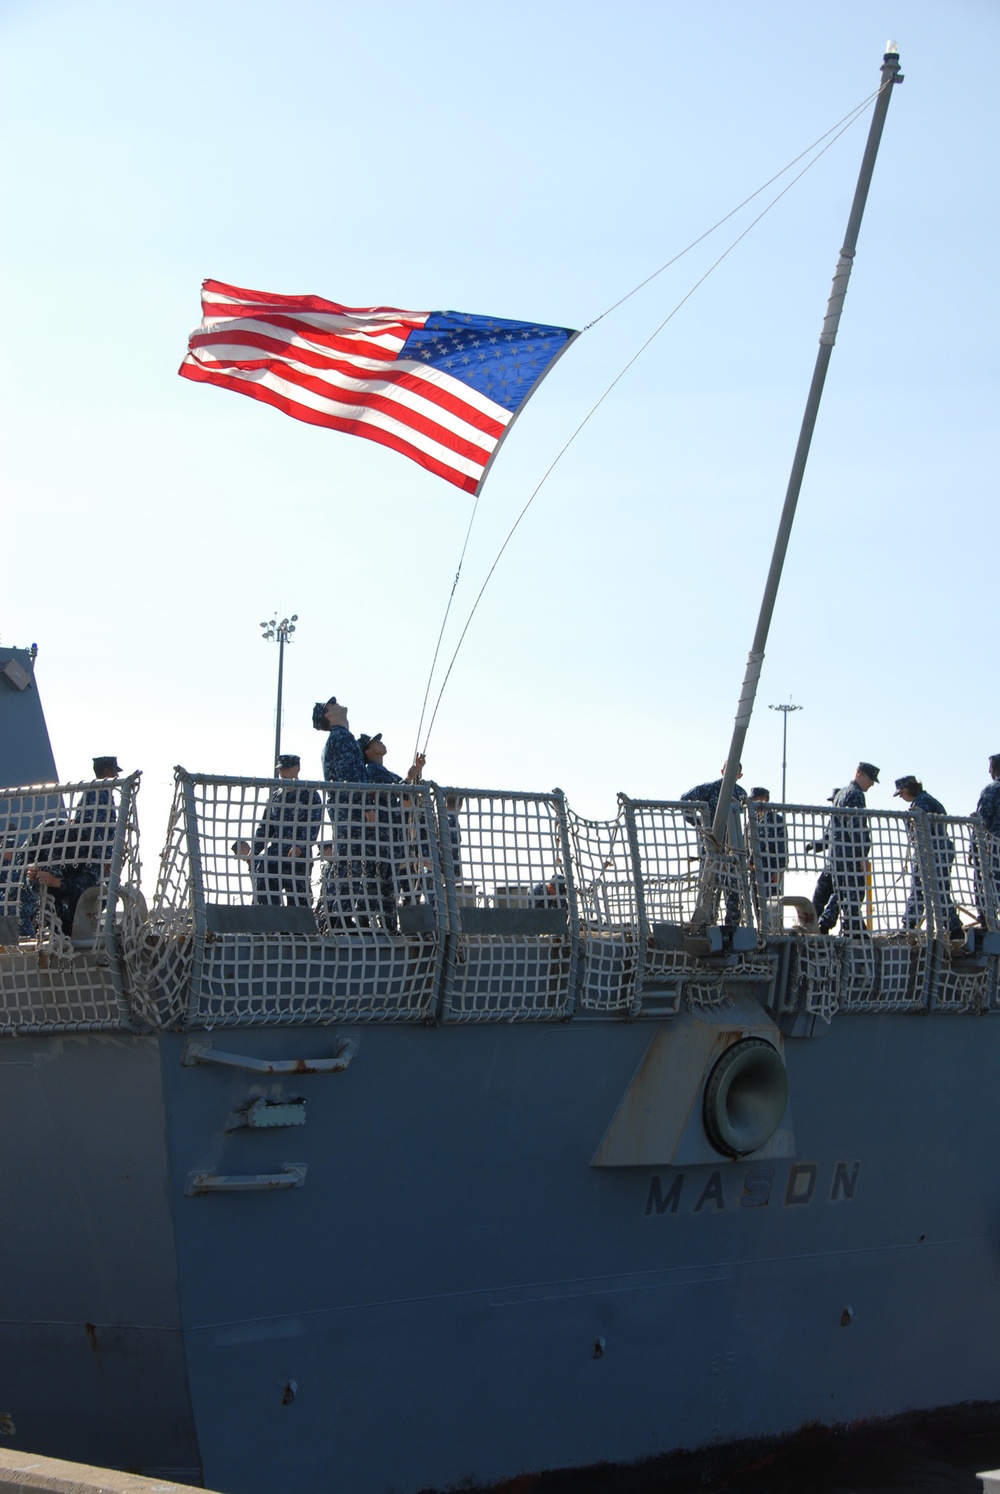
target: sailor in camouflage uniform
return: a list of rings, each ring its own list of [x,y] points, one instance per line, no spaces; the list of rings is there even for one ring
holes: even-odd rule
[[[99,874],[110,874],[111,849],[105,847],[105,843],[114,839],[117,811],[112,787],[85,790],[83,806],[74,818],[75,823],[91,826],[89,840],[95,855],[101,859],[98,865]],[[96,780],[115,780],[122,771],[115,756],[99,756],[93,758],[93,773]]]
[[[8,831],[0,841],[0,919],[12,919],[19,920],[20,882],[20,868],[14,864],[18,837],[16,831]]]
[[[87,789],[84,796],[84,808],[79,820],[83,823],[95,823],[99,825],[115,825],[117,816],[111,788]],[[95,780],[115,780],[122,771],[115,756],[99,756],[93,758],[93,772]],[[99,836],[95,834],[94,839],[106,839],[105,835]]]
[[[835,811],[864,809],[866,805],[865,793],[879,781],[879,769],[870,763],[863,761],[858,764],[854,779],[833,796],[833,811],[822,846],[826,849],[826,862],[812,898],[818,917],[819,933],[829,933],[839,917],[842,933],[856,935],[865,931],[861,911],[867,885],[871,837],[866,816],[850,814],[838,815]]]
[[[378,828],[377,837],[380,854],[378,860],[365,860],[365,877],[374,887],[383,925],[393,932],[397,929],[395,871],[399,878],[402,899],[406,902],[414,901],[409,871],[406,866],[406,832],[404,802],[401,796],[382,793],[374,796]],[[383,786],[419,782],[426,762],[425,756],[418,752],[404,779],[383,764],[387,749],[379,732],[372,736],[362,733],[358,740],[364,758],[367,782]],[[429,859],[430,847],[424,842],[421,848]]]
[[[706,804],[708,813],[704,822],[698,817],[688,816],[690,823],[698,825],[707,832],[711,830],[719,800],[723,781],[722,777],[716,780],[700,784],[681,795],[681,802],[701,802]],[[737,887],[731,886],[725,889],[726,914],[724,922],[726,927],[734,927],[740,923],[740,895]],[[735,782],[732,794],[732,804],[735,809],[741,809],[746,800],[746,791]],[[742,777],[742,764],[738,766],[737,778]],[[713,916],[717,916],[718,900],[717,896]],[[725,774],[727,763],[723,763],[721,773]]]
[[[272,791],[262,819],[255,830],[252,846],[256,901],[260,904],[281,905],[283,897],[288,906],[309,906],[311,901],[310,885],[313,851],[323,819],[323,805],[318,791],[297,784],[301,764],[298,755],[282,754],[276,759],[275,772],[285,785]]]
[[[941,824],[928,822],[935,878],[942,894],[951,938],[961,938],[963,934],[961,920],[952,897],[950,877],[955,855],[955,844]],[[910,811],[927,815],[944,815],[948,813],[941,802],[924,790],[922,782],[913,775],[905,775],[895,781],[894,797],[899,797],[909,806]],[[909,930],[916,930],[924,919],[925,899],[916,845],[911,856],[911,882],[904,912],[904,927]]]
[[[787,833],[784,816],[770,806],[770,792],[766,787],[754,786],[750,793],[750,806],[755,810],[756,851],[754,858],[755,875],[752,881],[752,890],[756,902],[759,898],[765,902],[781,896],[784,872],[787,865]],[[758,907],[759,917],[763,910]]]
[[[724,777],[718,779],[698,785],[680,796],[682,802],[704,802],[708,808],[706,829],[710,829],[715,816]],[[734,806],[740,809],[747,798],[746,792],[738,783],[734,784],[732,796]],[[740,765],[736,778],[742,777],[742,766]],[[724,763],[721,771],[724,776],[727,764]]]
[[[364,902],[362,882],[362,859],[365,817],[363,813],[359,795],[349,803],[336,803],[336,796],[331,793],[329,809],[334,835],[330,863],[324,871],[322,901],[331,931],[340,932],[360,926],[353,910]],[[322,755],[323,777],[332,784],[345,787],[363,784],[366,780],[365,761],[357,741],[349,729],[347,707],[338,702],[335,696],[314,706],[312,720],[314,728],[328,732]]]
[[[326,702],[319,702],[314,706],[312,721],[315,729],[329,731],[322,755],[323,777],[329,781],[351,783],[364,782],[366,777],[364,759],[357,741],[349,729],[347,707],[339,703],[334,696]]]
[[[29,836],[26,846],[14,858],[24,866],[20,900],[21,936],[29,937],[38,930],[45,888],[51,895],[51,905],[63,933],[71,937],[77,905],[84,891],[99,884],[101,867],[87,860],[80,860],[80,853],[89,849],[89,840],[80,846],[80,828],[60,818],[47,821]]]
[[[423,769],[426,763],[425,755],[418,752],[404,779],[399,775],[385,767],[384,760],[387,751],[381,732],[372,736],[362,733],[358,740],[365,762],[366,781],[374,783],[397,784],[402,782],[417,783],[421,781]]]
[[[993,885],[988,894],[983,887],[978,861],[974,860],[975,868],[976,898],[981,925],[986,926],[990,913],[996,919],[1000,905],[1000,753],[989,757],[990,782],[980,794],[975,813],[979,816],[985,833],[982,848],[982,857]]]

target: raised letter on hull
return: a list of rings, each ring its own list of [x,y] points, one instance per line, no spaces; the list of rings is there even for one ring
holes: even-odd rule
[[[655,1213],[661,1215],[666,1212],[676,1213],[679,1203],[684,1180],[684,1173],[679,1173],[675,1178],[666,1196],[663,1195],[659,1176],[654,1174],[650,1180],[650,1184],[644,1216],[648,1217]]]
[[[802,1163],[791,1166],[785,1204],[808,1204],[814,1192],[818,1174],[818,1165],[813,1163]]]
[[[848,1173],[848,1164],[841,1161],[836,1164],[833,1183],[830,1196],[832,1201],[837,1201],[841,1196],[846,1200],[853,1199],[857,1184],[860,1166],[860,1162],[854,1161],[850,1173]]]

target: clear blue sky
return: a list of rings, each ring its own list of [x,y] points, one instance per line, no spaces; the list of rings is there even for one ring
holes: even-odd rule
[[[354,729],[385,733],[391,766],[404,770],[472,500],[387,449],[302,425],[248,400],[176,378],[205,275],[260,289],[419,309],[452,308],[582,327],[717,220],[875,89],[886,38],[898,40],[906,82],[894,94],[768,650],[743,779],[780,788],[781,720],[768,703],[800,702],[789,724],[789,797],[820,802],[866,757],[884,769],[870,803],[892,807],[892,777],[914,771],[953,813],[971,810],[1000,737],[995,681],[997,124],[1000,9],[992,0],[850,0],[834,9],[781,3],[425,3],[103,3],[6,0],[0,13],[4,60],[3,398],[5,507],[0,642],[39,645],[38,672],[60,774],[82,778],[95,751],[146,770],[140,806],[147,859],[163,833],[170,771],[270,772],[277,651],[257,629],[277,609],[301,618],[287,661],[284,742],[316,774],[322,738],[308,725],[312,702],[333,692],[349,703]],[[867,113],[701,287],[614,390],[546,483],[504,558],[461,652],[430,743],[428,772],[448,783],[564,790],[582,814],[612,816],[617,792],[668,798],[717,773],[726,749],[822,320],[867,130]],[[563,443],[636,349],[747,222],[747,211],[576,342],[519,420],[488,479],[452,618],[460,626],[510,523]]]

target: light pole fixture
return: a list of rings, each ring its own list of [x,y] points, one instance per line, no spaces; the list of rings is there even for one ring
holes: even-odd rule
[[[783,716],[782,776],[781,799],[782,803],[786,802],[786,772],[787,750],[787,729],[788,713],[803,709],[803,706],[791,704],[791,700],[784,704],[770,705],[768,709],[779,710]]]
[[[274,617],[269,621],[259,623],[264,641],[277,641],[279,648],[275,733],[274,764],[277,763],[280,752],[283,675],[283,656],[285,644],[291,642],[291,634],[295,632],[295,625],[299,615],[294,614],[279,621]]]

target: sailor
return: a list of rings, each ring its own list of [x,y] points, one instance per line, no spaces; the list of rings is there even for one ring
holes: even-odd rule
[[[553,874],[551,878],[543,880],[533,886],[531,906],[535,908],[569,908],[568,891],[565,879],[558,872]]]
[[[820,873],[812,897],[814,909],[825,909],[833,898],[834,887],[832,875],[825,865]],[[807,852],[817,853],[825,848],[825,841],[812,843],[806,846]],[[829,932],[829,928],[824,928],[821,932]]]
[[[817,912],[819,933],[829,933],[840,917],[841,933],[858,934],[863,931],[861,909],[866,889],[871,838],[866,816],[852,814],[838,815],[835,811],[865,809],[866,794],[879,780],[879,769],[869,762],[860,761],[851,782],[833,796],[833,810],[825,837],[826,862],[815,889],[813,902]]]
[[[720,778],[707,783],[700,784],[681,795],[681,802],[704,802],[708,808],[706,829],[710,829],[715,816],[723,780],[721,775]],[[746,792],[738,783],[734,784],[732,797],[734,806],[740,807],[747,797]],[[738,765],[737,779],[742,778],[742,765]],[[727,763],[723,763],[720,774],[725,775]]]
[[[113,839],[117,816],[112,787],[85,790],[82,810],[75,817],[75,822],[92,825],[90,840],[92,844]],[[112,782],[122,771],[115,755],[94,756],[92,762],[94,780]]]
[[[17,918],[20,893],[20,869],[14,865],[14,861],[18,838],[16,831],[9,831],[0,838],[0,918],[10,917]]]
[[[373,736],[362,733],[357,740],[365,761],[365,774],[368,782],[377,783],[399,783],[404,781],[401,777],[384,766],[384,760],[387,750],[380,731]],[[426,760],[425,755],[418,752],[405,777],[407,783],[420,783]]]
[[[360,794],[332,793],[329,809],[334,828],[334,838],[328,865],[324,868],[323,903],[333,932],[359,927],[352,910],[363,901],[362,876],[362,847],[365,819]],[[315,729],[328,732],[322,755],[323,776],[327,781],[346,788],[366,782],[365,761],[358,743],[349,728],[348,709],[334,696],[313,706],[312,722]]]
[[[354,783],[365,781],[365,763],[358,743],[349,729],[348,707],[338,702],[335,696],[324,702],[317,702],[313,709],[312,722],[315,729],[329,732],[322,754],[323,777],[329,781]]]
[[[787,865],[787,836],[784,818],[778,811],[770,808],[770,791],[765,787],[752,787],[750,794],[750,803],[756,814],[756,837],[758,849],[756,868],[765,897],[781,896],[782,877]]]
[[[376,839],[378,854],[374,857],[367,855],[363,863],[365,890],[373,911],[378,914],[381,922],[390,932],[395,932],[398,926],[394,869],[402,857],[405,840],[403,817],[403,803],[401,795],[381,794],[370,796],[377,822]],[[400,775],[385,767],[386,748],[380,731],[372,736],[362,732],[357,740],[365,762],[366,781],[373,784],[396,785],[403,781]],[[422,769],[424,758],[418,757],[407,773],[407,782],[415,782],[419,777],[418,762]]]
[[[274,769],[285,786],[273,789],[261,821],[255,829],[252,846],[256,901],[260,904],[281,905],[283,897],[289,906],[309,906],[313,849],[323,820],[323,802],[316,790],[295,784],[300,772],[300,758],[293,754],[280,754]]]
[[[711,830],[720,796],[723,780],[721,775],[719,779],[700,784],[681,795],[681,802],[704,802],[708,809],[707,817],[703,823],[697,817],[688,816],[689,822],[700,826],[707,832]],[[737,886],[729,886],[725,892],[726,913],[724,922],[727,927],[734,927],[740,923],[740,898]],[[736,782],[733,787],[732,800],[733,807],[739,809],[747,799],[746,791]],[[728,871],[728,862],[721,870],[722,877],[726,878]],[[742,777],[742,765],[738,764],[737,779]],[[728,762],[724,762],[720,774],[725,775]]]
[[[122,771],[115,755],[108,756],[95,756],[92,761],[94,780],[115,780]],[[113,805],[110,789],[103,788],[95,790],[88,790],[85,797],[85,805],[107,806]],[[94,815],[84,817],[86,823],[93,819],[99,822],[115,822],[115,814],[112,806],[110,816],[106,813],[102,814],[99,807]]]
[[[825,906],[833,894],[833,878],[825,866],[818,879],[812,900],[815,910]],[[804,848],[807,853],[814,854],[825,852],[827,840],[825,832],[823,840],[807,843]],[[834,804],[840,791],[836,786],[827,798],[827,803]]]
[[[451,860],[453,873],[458,883],[464,879],[461,844],[461,833],[459,825],[459,815],[464,803],[463,797],[459,795],[448,795],[445,800],[447,829],[447,842]]]
[[[982,850],[988,873],[992,881],[992,899],[985,897],[977,858],[974,851],[970,853],[970,859],[975,866],[976,898],[980,922],[983,927],[987,926],[989,913],[997,917],[997,909],[1000,902],[1000,753],[989,756],[990,781],[980,794],[975,813],[980,817],[985,835]]]
[[[954,843],[940,822],[928,822],[935,877],[942,892],[948,919],[950,937],[954,939],[963,937],[962,923],[951,894],[950,876],[955,854]],[[894,797],[900,797],[912,812],[944,816],[947,812],[942,803],[925,791],[922,782],[913,775],[906,775],[895,780]],[[904,912],[904,927],[910,930],[918,928],[924,917],[925,900],[916,845],[911,858],[911,882]]]
[[[27,863],[24,868],[20,905],[22,935],[29,935],[38,928],[42,897],[45,889],[50,890],[53,909],[63,933],[72,935],[76,907],[84,891],[98,884],[100,877],[100,866],[78,859],[80,829],[75,825],[68,825],[63,818],[48,820],[29,837],[25,851],[18,853]],[[33,860],[27,861],[28,854],[33,854]]]

